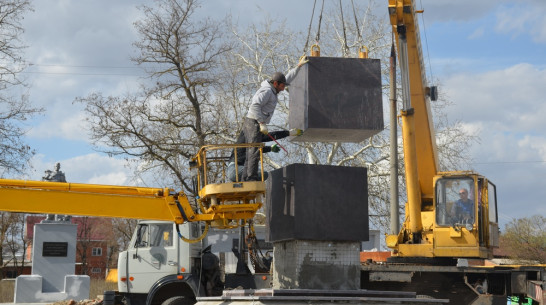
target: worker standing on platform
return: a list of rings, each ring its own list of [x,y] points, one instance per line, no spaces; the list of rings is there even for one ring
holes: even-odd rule
[[[279,72],[274,73],[271,80],[262,82],[260,87],[253,97],[247,114],[244,120],[243,127],[243,131],[245,139],[245,143],[258,143],[262,142],[260,133],[267,135],[268,133],[267,125],[270,121],[275,110],[278,100],[277,95],[285,89],[296,76],[300,67],[309,61],[306,57],[302,57],[296,68],[290,70],[286,76]],[[253,147],[246,150],[246,161],[244,167],[242,178],[243,181],[259,181],[258,172],[259,150]]]
[[[233,182],[237,181],[241,181],[243,173],[244,166],[246,159],[247,148],[242,147],[237,149],[237,168],[235,165],[235,156],[234,152],[232,152],[229,159],[227,168],[226,173],[228,179]],[[289,136],[298,136],[302,134],[302,129],[293,129],[289,131],[288,130],[272,131],[267,135],[259,133],[260,141],[258,142],[268,142],[285,138]],[[280,151],[280,148],[278,144],[275,144],[271,146],[265,146],[263,149],[263,153],[273,152],[276,153]],[[245,143],[245,137],[242,130],[237,139],[236,144]],[[267,172],[264,172],[264,181],[268,176]]]

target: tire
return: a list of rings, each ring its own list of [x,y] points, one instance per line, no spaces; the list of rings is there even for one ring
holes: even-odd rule
[[[190,298],[188,298],[181,296],[176,296],[168,299],[163,302],[162,305],[192,305],[196,303],[196,301]]]

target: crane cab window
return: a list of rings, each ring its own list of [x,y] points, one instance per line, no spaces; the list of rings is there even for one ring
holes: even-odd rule
[[[438,180],[436,184],[436,221],[437,225],[444,226],[462,225],[469,224],[474,224],[476,218],[475,215],[475,205],[476,200],[475,195],[474,180],[470,178],[444,178]]]
[[[488,193],[489,221],[493,223],[498,223],[497,205],[496,198],[496,188],[494,184],[490,182],[488,182]]]

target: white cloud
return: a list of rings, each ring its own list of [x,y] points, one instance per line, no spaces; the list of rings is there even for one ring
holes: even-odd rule
[[[86,141],[88,137],[88,130],[85,125],[85,118],[84,113],[79,110],[81,108],[71,105],[70,102],[68,106],[58,105],[51,105],[48,109],[49,115],[48,119],[43,121],[28,132],[27,136],[32,138],[43,139],[56,137],[71,140],[82,141]]]
[[[528,3],[522,3],[500,6],[496,13],[496,20],[495,30],[501,33],[505,33],[516,37],[520,35],[529,35],[532,40],[537,43],[546,43],[546,15],[546,6],[543,1],[540,2],[526,1]]]
[[[417,2],[416,7],[419,8],[423,7],[425,10],[425,15],[428,20],[434,22],[459,21],[468,21],[477,19],[487,14],[501,2],[505,2],[508,0],[482,0],[478,1],[472,0],[460,0],[456,1],[444,0],[421,0]]]
[[[131,179],[132,175],[131,171],[127,166],[126,160],[113,158],[96,153],[92,153],[64,160],[57,161],[61,164],[61,169],[64,173],[68,182],[113,185],[131,185],[136,182]],[[34,170],[30,175],[30,180],[40,180],[44,175],[45,170],[54,170],[54,163],[45,161],[43,155],[37,155],[33,158],[32,163]]]
[[[483,121],[488,122],[489,126],[500,131],[513,133],[522,132],[527,132],[546,129],[546,123],[543,119],[546,115],[546,104],[537,102],[543,99],[543,93],[541,89],[546,82],[546,70],[537,68],[529,64],[519,64],[508,68],[479,74],[463,73],[452,76],[444,81],[445,85],[442,89],[446,91],[449,98],[455,102],[452,114],[456,119],[461,119],[468,122]]]

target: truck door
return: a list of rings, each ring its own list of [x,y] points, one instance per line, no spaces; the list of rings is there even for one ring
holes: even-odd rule
[[[178,261],[177,240],[173,234],[173,225],[170,223],[141,223],[138,227],[127,254],[128,256],[128,277],[132,293],[147,293],[152,285],[158,280],[168,275],[177,274],[178,270]]]

